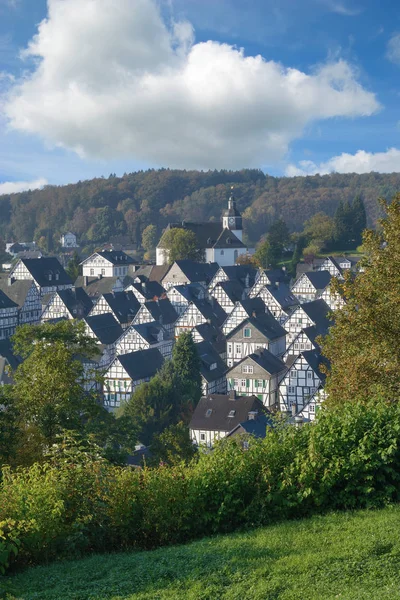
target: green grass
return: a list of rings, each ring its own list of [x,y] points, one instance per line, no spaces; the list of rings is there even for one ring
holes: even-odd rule
[[[400,507],[396,506],[377,511],[349,512],[284,523],[244,533],[205,539],[187,545],[159,549],[155,551],[95,556],[81,560],[57,563],[28,570],[11,578],[17,599],[30,600],[223,600],[329,600],[400,599]]]

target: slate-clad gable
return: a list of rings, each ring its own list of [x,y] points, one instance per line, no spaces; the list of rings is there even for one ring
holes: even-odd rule
[[[120,325],[111,313],[102,314],[93,316],[89,316],[84,319],[87,325],[99,342],[101,344],[106,346],[113,345],[120,338],[123,333],[123,331]]]
[[[211,343],[204,341],[196,344],[196,348],[200,361],[200,370],[202,378],[202,382],[203,394],[206,395],[213,393],[226,393],[226,379],[225,374],[228,369],[218,353],[214,348]]]
[[[56,257],[43,257],[41,258],[23,258],[19,260],[9,275],[17,279],[33,279],[42,294],[61,289],[72,288],[72,281]]]
[[[136,315],[140,307],[140,304],[131,291],[126,292],[124,291],[103,294],[92,309],[90,315],[102,314],[106,312],[111,312],[115,318],[122,327],[125,327],[131,323]]]

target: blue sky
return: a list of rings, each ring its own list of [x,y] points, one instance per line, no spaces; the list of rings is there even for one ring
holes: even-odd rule
[[[400,170],[400,24],[400,4],[389,0],[224,0],[162,0],[157,7],[149,0],[95,0],[90,10],[89,0],[53,0],[51,14],[46,0],[0,0],[0,192],[9,191],[4,182],[18,182],[19,189],[33,182],[66,183],[114,172],[118,174],[152,166],[195,167],[259,167],[274,175],[337,171]],[[38,25],[45,18],[50,19],[28,55],[20,56],[38,31]],[[260,66],[245,60],[259,54],[265,59]],[[106,13],[119,4],[120,14]],[[294,84],[288,69],[296,73]]]

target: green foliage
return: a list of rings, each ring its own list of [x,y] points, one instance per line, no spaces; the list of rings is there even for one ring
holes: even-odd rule
[[[142,246],[146,252],[150,252],[155,249],[158,240],[157,229],[156,225],[150,224],[144,230],[142,234]]]
[[[180,334],[173,348],[173,354],[172,361],[175,379],[176,390],[177,394],[180,399],[180,404],[183,410],[183,414],[186,414],[189,419],[202,394],[200,367],[200,361],[193,338],[190,332]]]
[[[335,223],[333,218],[320,211],[314,215],[311,219],[307,220],[304,224],[303,236],[308,240],[308,244],[312,244],[319,247],[321,249],[326,248],[331,244],[335,234]]]
[[[266,237],[259,244],[253,257],[253,262],[259,267],[264,269],[272,267],[276,267],[279,262],[282,258],[285,247],[290,242],[290,235],[286,224],[282,219],[280,219],[272,224]]]
[[[376,397],[367,405],[347,403],[338,409],[322,410],[316,422],[299,428],[278,423],[263,440],[252,439],[248,450],[243,450],[240,439],[223,440],[210,454],[199,454],[199,459],[186,466],[181,463],[171,467],[147,468],[141,470],[113,467],[99,457],[99,451],[87,446],[75,450],[69,441],[61,454],[58,448],[50,462],[15,471],[5,468],[0,489],[0,521],[15,520],[17,529],[21,523],[28,524],[20,534],[19,564],[44,561],[51,558],[93,551],[108,551],[129,548],[150,548],[166,544],[181,543],[194,538],[244,527],[257,526],[292,517],[296,518],[330,510],[379,507],[400,500],[400,407],[398,403],[387,404]],[[176,435],[171,439],[166,436],[168,444],[175,445]]]
[[[335,281],[331,289],[346,298],[346,305],[335,314],[335,325],[323,342],[323,351],[332,364],[327,384],[327,390],[329,394],[329,403],[353,402],[361,399],[367,401],[370,396],[378,391],[384,397],[390,401],[397,400],[400,394],[399,360],[400,354],[400,279],[398,275],[398,267],[400,259],[400,195],[398,194],[389,205],[382,201],[382,206],[386,213],[386,217],[380,221],[381,233],[368,230],[364,233],[363,248],[367,256],[364,261],[365,271],[354,278],[348,273],[343,282]],[[382,247],[382,240],[387,244]]]
[[[70,277],[73,282],[75,282],[77,278],[81,275],[81,268],[80,264],[81,260],[79,254],[75,251],[72,256],[69,262],[68,263],[66,270],[67,273]]]
[[[151,466],[157,466],[161,463],[171,465],[175,465],[183,462],[188,463],[193,459],[197,452],[196,448],[190,438],[188,427],[183,422],[176,425],[172,425],[168,427],[160,434],[154,436],[151,443],[150,448],[151,458],[149,464]]]
[[[163,234],[162,239],[163,248],[170,265],[177,260],[191,260],[199,262],[204,262],[204,255],[203,251],[199,249],[196,235],[191,231],[180,228],[173,228],[168,230]]]

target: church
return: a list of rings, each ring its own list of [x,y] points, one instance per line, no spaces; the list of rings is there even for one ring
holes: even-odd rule
[[[228,208],[223,211],[222,216],[222,222],[211,222],[197,223],[184,221],[180,223],[170,223],[167,227],[164,233],[173,228],[180,228],[191,231],[195,234],[198,241],[198,248],[204,251],[205,262],[210,263],[216,262],[221,266],[234,266],[239,256],[246,254],[254,254],[254,248],[248,248],[243,242],[243,232],[242,217],[236,206],[235,198],[232,193],[229,199],[228,204]],[[163,246],[163,233],[156,250],[156,265],[165,265],[168,261],[168,251]]]

